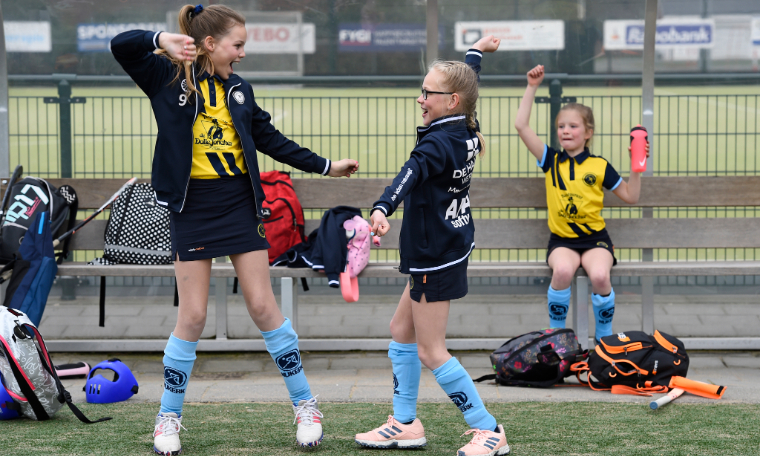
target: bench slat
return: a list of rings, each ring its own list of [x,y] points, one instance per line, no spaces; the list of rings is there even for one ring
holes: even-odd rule
[[[648,177],[643,180],[641,199],[637,207],[665,207],[760,206],[760,176],[720,176],[716,177]],[[369,178],[349,179],[316,178],[312,179],[294,179],[294,186],[304,209],[328,208],[346,204],[361,208],[369,208],[392,179]],[[471,196],[473,207],[512,208],[546,208],[543,178],[474,178]],[[80,199],[80,209],[94,209],[100,207],[127,179],[49,179],[53,185],[69,184],[75,188]],[[608,191],[604,203],[606,207],[630,207]]]
[[[701,276],[724,275],[760,275],[760,262],[726,261],[695,261],[691,262],[668,262],[620,263],[611,270],[611,276]],[[65,263],[59,267],[59,275],[84,276],[174,277],[174,265],[148,266],[126,265],[102,266],[90,266],[79,263]],[[549,277],[552,273],[544,262],[518,262],[502,263],[470,262],[468,269],[468,277]],[[392,264],[370,264],[359,277],[388,278],[406,277]],[[324,274],[309,269],[278,267],[270,269],[270,277],[325,277]],[[212,277],[235,277],[234,267],[229,263],[214,263],[212,270]]]
[[[756,218],[713,219],[607,219],[607,227],[616,248],[760,248],[760,232]],[[484,249],[542,249],[547,247],[550,233],[545,219],[476,219],[476,247]],[[71,250],[101,250],[103,246],[104,232],[107,224],[106,220],[94,220],[84,227],[72,237]],[[381,249],[398,249],[398,236],[401,225],[401,220],[390,220],[391,232],[382,239]],[[306,235],[319,226],[320,220],[306,220]]]

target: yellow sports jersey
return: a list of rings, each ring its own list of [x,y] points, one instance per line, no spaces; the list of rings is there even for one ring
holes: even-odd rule
[[[208,77],[199,81],[199,87],[204,99],[204,110],[199,112],[193,127],[193,158],[190,178],[197,179],[210,179],[247,173],[242,146],[226,104],[225,95],[222,83],[216,77]]]
[[[548,213],[548,224],[552,233],[565,238],[576,238],[590,235],[605,229],[605,223],[600,213],[603,207],[603,188],[612,191],[620,185],[622,179],[613,167],[603,158],[591,155],[587,148],[575,157],[571,157],[564,151],[559,152],[545,145],[543,158],[538,164],[545,173]]]

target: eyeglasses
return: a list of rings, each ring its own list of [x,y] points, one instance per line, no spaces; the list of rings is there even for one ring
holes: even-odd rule
[[[427,100],[428,96],[428,94],[452,94],[455,92],[443,92],[433,91],[429,91],[423,88],[421,90],[422,95],[424,100]]]

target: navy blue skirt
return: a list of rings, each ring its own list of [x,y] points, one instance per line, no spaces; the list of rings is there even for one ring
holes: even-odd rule
[[[182,212],[170,212],[170,222],[172,249],[172,257],[176,259],[178,254],[181,261],[189,261],[213,258],[254,251],[269,249],[269,245],[263,225],[257,216],[254,194],[250,176],[244,175],[221,177],[217,179],[190,179],[185,204]]]

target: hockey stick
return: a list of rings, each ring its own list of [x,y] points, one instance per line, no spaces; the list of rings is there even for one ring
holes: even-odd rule
[[[675,388],[664,396],[656,400],[651,402],[649,405],[652,410],[656,410],[661,407],[671,402],[681,396],[684,392],[684,390],[680,388]]]
[[[127,187],[133,184],[138,180],[134,177],[128,181],[97,210],[73,228],[62,235],[53,241],[53,246],[56,247],[64,240],[75,233],[101,213],[114,202]]]

